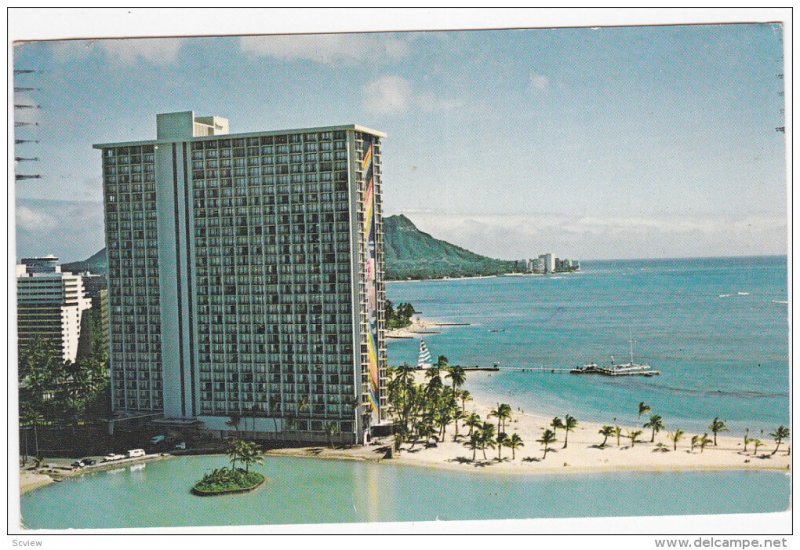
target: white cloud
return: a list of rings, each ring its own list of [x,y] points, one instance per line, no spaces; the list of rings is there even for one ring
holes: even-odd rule
[[[364,97],[364,107],[373,113],[390,115],[403,113],[412,107],[426,112],[447,111],[463,108],[465,104],[464,99],[442,98],[430,92],[415,92],[410,81],[397,75],[384,75],[366,84],[363,89]]]
[[[404,112],[408,108],[412,101],[412,91],[410,82],[402,77],[394,75],[386,75],[368,83],[364,88],[364,104],[366,109],[372,112],[380,114],[396,114]]]
[[[25,206],[19,206],[16,210],[16,220],[17,226],[28,231],[35,232],[46,232],[55,228],[58,224],[56,218],[45,212],[35,210]]]
[[[529,77],[529,88],[531,91],[538,92],[543,91],[548,88],[550,80],[547,76],[539,74],[532,72]]]
[[[306,60],[331,66],[340,65],[356,65],[362,63],[370,63],[401,59],[407,55],[409,39],[391,34],[321,34],[319,35],[297,35],[251,36],[240,38],[240,47],[243,52],[285,60]]]
[[[57,60],[64,62],[73,59],[80,59],[88,57],[93,51],[101,53],[111,62],[123,65],[133,64],[139,60],[158,65],[165,65],[174,62],[185,40],[178,38],[131,38],[127,39],[77,40],[53,42],[51,46],[53,55]]]

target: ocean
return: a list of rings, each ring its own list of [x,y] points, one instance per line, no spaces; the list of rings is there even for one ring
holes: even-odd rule
[[[667,430],[704,431],[715,416],[726,421],[733,434],[749,428],[752,437],[773,431],[779,424],[789,424],[790,392],[787,257],[719,258],[582,262],[582,272],[551,276],[517,276],[456,280],[394,282],[387,284],[387,297],[394,303],[411,302],[424,319],[454,323],[469,323],[469,327],[436,327],[440,334],[424,335],[432,356],[445,355],[451,364],[488,366],[499,363],[499,373],[469,373],[466,389],[484,400],[509,402],[513,408],[556,416],[568,414],[587,421],[624,424],[637,422],[638,403],[644,401],[665,420]],[[567,373],[502,371],[503,367],[572,367],[587,363],[608,364],[612,355],[618,364],[629,360],[629,332],[633,337],[634,359],[661,371],[661,376],[616,378],[571,375]],[[418,340],[389,340],[388,353],[390,365],[417,362]]]

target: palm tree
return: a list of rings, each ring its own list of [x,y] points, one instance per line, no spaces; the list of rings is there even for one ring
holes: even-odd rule
[[[506,433],[502,433],[498,435],[497,440],[498,457],[498,461],[502,461],[502,448],[507,445],[508,447],[509,437]]]
[[[693,435],[691,441],[691,451],[693,451],[696,445],[697,446],[698,445],[701,438],[701,436],[699,435]]]
[[[646,428],[652,428],[651,443],[654,442],[654,438],[656,433],[660,432],[664,427],[664,423],[662,417],[656,414],[655,415],[651,415],[649,421],[643,425]]]
[[[673,442],[673,450],[677,450],[677,445],[678,441],[682,438],[685,432],[680,429],[676,429],[675,431],[668,434],[668,438]]]
[[[542,460],[546,459],[546,455],[549,449],[550,444],[556,441],[556,437],[554,432],[549,429],[545,429],[542,434],[541,438],[536,441],[544,445],[544,452]]]
[[[749,437],[749,427],[745,429],[745,434],[743,439],[744,447],[743,451],[746,453],[748,444],[751,441]]]
[[[453,417],[454,424],[454,428],[453,441],[457,441],[459,436],[458,430],[459,426],[459,421],[464,420],[466,416],[463,410],[462,410],[456,406],[451,413]]]
[[[494,448],[496,443],[496,437],[494,425],[488,422],[484,422],[479,431],[481,448],[485,461],[486,459],[486,447]]]
[[[334,448],[332,440],[333,436],[338,432],[338,429],[336,423],[329,421],[324,424],[324,430],[326,434],[328,441],[329,447]]]
[[[499,405],[499,412],[501,416],[499,418],[502,422],[502,431],[505,432],[506,428],[506,422],[511,420],[512,416],[512,409],[510,405],[504,403]]]
[[[600,447],[605,448],[608,437],[614,434],[614,427],[607,425],[603,425],[598,433],[604,436],[604,439]]]
[[[568,434],[576,428],[578,423],[577,419],[569,415],[566,414],[563,427],[565,432],[565,437],[564,444],[562,448],[567,448],[568,438]]]
[[[490,411],[488,417],[495,417],[498,419],[497,426],[497,433],[499,434],[504,432],[504,421],[511,418],[511,407],[507,404],[499,404],[498,402],[497,408]]]
[[[473,412],[467,416],[465,423],[466,426],[469,427],[469,431],[468,435],[470,438],[473,434],[476,428],[478,428],[482,425],[482,421],[480,416],[477,413]]]
[[[776,446],[775,450],[770,454],[775,456],[782,441],[790,436],[790,429],[782,425],[777,428],[775,432],[769,434],[776,442]]]
[[[476,457],[476,452],[481,443],[480,434],[477,430],[469,435],[469,439],[464,443],[464,446],[470,448],[473,453],[472,458],[472,462],[474,462]]]
[[[554,429],[552,430],[554,437],[557,437],[557,430],[564,427],[564,425],[562,421],[559,417],[554,417],[549,425]]]
[[[704,433],[700,438],[698,444],[699,445],[701,449],[701,453],[703,452],[705,447],[710,443],[713,441],[707,437],[707,433]]]
[[[521,437],[517,433],[513,433],[506,441],[506,445],[512,450],[512,460],[515,460],[515,450],[518,448],[524,447],[524,443]]]
[[[275,401],[270,403],[270,414],[272,417],[274,427],[275,437],[277,440],[278,429],[277,422],[277,418],[280,414],[281,410],[281,405],[279,401]]]
[[[233,427],[235,432],[235,437],[238,438],[239,426],[241,422],[241,415],[238,411],[234,411],[230,413],[228,422],[226,420],[226,425]]]
[[[729,431],[725,424],[725,422],[718,419],[716,416],[712,421],[712,422],[709,426],[709,430],[715,435],[713,440],[714,446],[717,446],[717,432],[725,432]]]
[[[439,355],[437,358],[437,362],[435,364],[435,368],[440,369],[444,369],[448,367],[449,363],[449,362],[447,357],[443,355]]]
[[[227,455],[231,464],[232,469],[235,469],[236,463],[242,455],[243,446],[242,448],[243,441],[236,439],[230,441],[227,447],[226,452]]]
[[[245,465],[245,472],[249,474],[249,468],[251,464],[263,464],[263,458],[261,455],[261,451],[255,443],[253,442],[240,441],[237,451],[239,455],[238,460]]]
[[[466,390],[463,390],[460,392],[460,396],[462,408],[462,412],[465,412],[465,404],[466,402],[471,400],[472,398],[470,392]]]
[[[629,430],[628,432],[628,436],[631,440],[631,447],[633,448],[638,437],[643,433],[642,430]]]
[[[638,410],[638,414],[637,418],[639,418],[640,419],[642,414],[645,414],[651,411],[651,407],[644,402],[643,401],[639,403]]]
[[[757,456],[757,451],[759,447],[763,445],[763,442],[759,439],[752,439],[751,441],[753,442],[754,450],[753,456]]]
[[[446,367],[447,374],[445,376],[446,379],[450,379],[454,395],[455,395],[457,389],[461,387],[465,383],[466,379],[466,374],[463,368],[458,366],[453,367]]]
[[[622,433],[622,428],[618,425],[616,425],[613,429],[613,434],[616,438],[618,448],[620,445],[620,440]]]

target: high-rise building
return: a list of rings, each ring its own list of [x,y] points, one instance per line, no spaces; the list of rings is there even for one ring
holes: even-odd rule
[[[18,350],[21,355],[34,341],[43,340],[51,343],[64,361],[75,361],[79,344],[83,312],[91,307],[91,301],[85,295],[81,276],[61,272],[55,256],[48,256],[39,258],[26,258],[16,268],[17,298],[17,322]]]
[[[335,441],[362,443],[370,429],[386,420],[383,252],[381,200],[381,141],[385,134],[357,125],[351,125],[227,135],[228,121],[219,117],[195,117],[192,111],[157,115],[157,140],[95,145],[102,152],[108,279],[112,400],[115,413],[162,413],[165,421],[201,422],[212,431],[247,429],[267,438],[324,441],[331,430]]]
[[[539,259],[542,260],[544,269],[543,270],[544,273],[551,273],[555,272],[555,259],[552,253],[547,253],[539,256]]]

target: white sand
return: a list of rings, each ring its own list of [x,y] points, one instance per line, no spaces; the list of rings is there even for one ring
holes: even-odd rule
[[[506,447],[502,449],[503,462],[497,461],[498,449],[486,449],[486,461],[478,448],[475,463],[471,462],[472,450],[462,445],[465,437],[457,443],[453,442],[453,426],[449,427],[444,441],[432,448],[425,448],[420,442],[410,452],[411,443],[404,443],[400,454],[395,453],[394,461],[410,465],[442,467],[466,471],[478,471],[529,474],[583,472],[737,470],[788,470],[790,462],[785,441],[776,455],[770,455],[776,444],[765,436],[757,457],[753,457],[753,445],[749,443],[747,454],[743,454],[743,437],[729,435],[718,435],[716,448],[712,442],[702,453],[699,448],[690,451],[692,433],[685,434],[679,442],[675,452],[665,430],[655,435],[655,442],[650,443],[651,431],[640,426],[643,432],[632,448],[630,440],[624,436],[632,426],[623,426],[623,436],[618,447],[615,436],[609,437],[605,448],[598,448],[604,439],[598,432],[602,424],[584,421],[578,417],[578,427],[569,434],[568,447],[564,450],[564,430],[558,430],[557,439],[543,461],[543,446],[537,441],[552,419],[527,413],[521,413],[510,403],[514,411],[511,422],[506,424],[506,433],[517,433],[524,440],[524,447],[516,450],[516,458],[512,460],[512,451]],[[483,403],[468,403],[467,414],[475,410],[485,421],[492,406]],[[662,442],[669,451],[662,452],[655,446]],[[459,427],[459,434],[466,434],[468,428]],[[490,418],[493,424],[497,425],[497,418]],[[642,424],[647,421],[643,415]]]
[[[407,327],[400,329],[386,330],[386,337],[391,339],[408,338],[420,338],[424,337],[426,332],[436,331],[436,328],[442,326],[448,326],[448,325],[422,319],[415,317],[411,319],[411,324]]]

